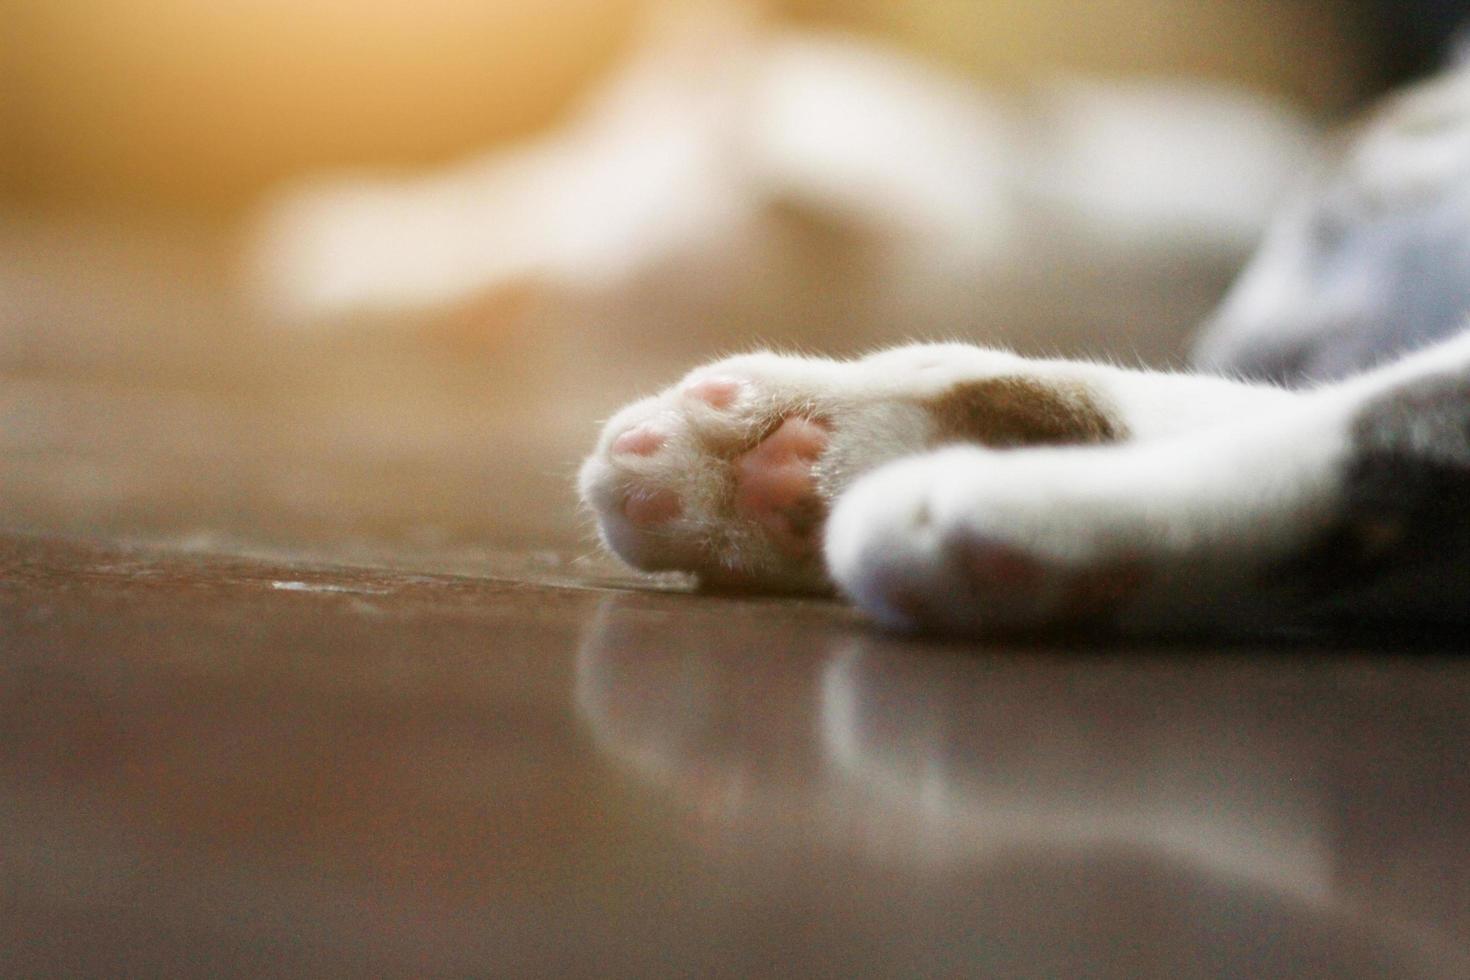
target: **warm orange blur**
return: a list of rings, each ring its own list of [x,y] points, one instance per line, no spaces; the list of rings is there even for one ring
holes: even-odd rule
[[[217,203],[232,201],[265,183],[302,169],[366,162],[407,166],[439,159],[540,126],[608,62],[624,40],[634,0],[557,0],[553,3],[498,0],[366,0],[254,0],[245,4],[191,0],[22,0],[20,107],[22,157],[19,178],[23,190],[68,196],[139,197],[156,202]]]
[[[650,4],[630,0],[287,0],[15,0],[0,45],[0,192],[64,200],[214,208],[244,203],[264,186],[303,171],[355,165],[402,167],[449,159],[548,124],[626,49],[635,24]],[[1237,82],[1289,97],[1312,110],[1335,110],[1359,95],[1364,56],[1347,12],[1325,1],[1285,5],[1265,0],[1129,0],[1084,4],[1068,0],[982,0],[936,3],[884,0],[784,0],[773,5],[782,17],[834,25],[890,40],[990,81],[1014,81],[1054,68],[1104,75],[1192,75]]]

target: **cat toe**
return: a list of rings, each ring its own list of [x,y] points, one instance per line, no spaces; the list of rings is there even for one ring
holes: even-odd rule
[[[667,436],[651,423],[642,423],[631,427],[621,433],[610,445],[610,451],[614,456],[625,455],[648,457],[655,455],[666,444]]]
[[[647,529],[665,524],[682,514],[682,504],[677,493],[666,488],[650,487],[636,487],[628,493],[623,503],[622,510],[624,516],[634,527]]]
[[[747,383],[744,379],[728,375],[714,374],[699,377],[685,384],[682,389],[682,394],[685,399],[703,404],[717,410],[725,410],[732,406],[745,388]]]

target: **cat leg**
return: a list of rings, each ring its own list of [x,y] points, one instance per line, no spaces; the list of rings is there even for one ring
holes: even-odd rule
[[[1221,379],[1125,370],[1081,362],[1027,360],[1005,352],[955,344],[906,346],[849,362],[761,353],[727,359],[696,370],[666,391],[627,407],[609,421],[579,477],[580,496],[597,519],[602,539],[611,550],[639,569],[693,571],[709,583],[797,590],[830,589],[819,542],[830,504],[858,477],[887,462],[949,444],[970,443],[995,447],[1097,444],[1156,437],[1261,412],[1299,397],[1276,389],[1238,384]]]
[[[1334,606],[1350,614],[1393,615],[1406,592],[1430,596],[1417,605],[1464,617],[1470,583],[1470,343],[1467,337],[1352,382],[1316,392],[1271,414],[1171,437],[1112,447],[1046,448],[999,452],[971,447],[949,449],[887,465],[858,482],[836,504],[825,539],[828,564],[841,589],[876,618],[892,626],[969,633],[1104,623],[1134,633],[1210,627],[1249,628],[1309,618]]]

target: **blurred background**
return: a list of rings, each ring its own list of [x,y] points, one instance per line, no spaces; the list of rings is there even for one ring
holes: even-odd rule
[[[759,344],[845,353],[912,338],[961,337],[1033,353],[1102,354],[1127,363],[1180,364],[1192,327],[1219,297],[1272,211],[1321,161],[1325,130],[1440,59],[1459,13],[1458,4],[1276,0],[931,0],[791,0],[763,3],[608,0],[251,0],[11,0],[0,48],[0,519],[17,529],[479,570],[499,560],[529,575],[586,577],[569,478],[605,414],[711,355]]]
[[[1411,0],[726,0],[10,0],[0,4],[0,976],[746,976],[879,975],[1341,977],[1470,976],[1465,644],[1449,659],[1398,635],[1328,646],[1096,647],[918,643],[879,634],[834,601],[671,594],[600,557],[571,485],[603,417],[711,356],[760,344],[844,354],[917,337],[1175,366],[1276,209],[1331,153],[1333,127],[1442,59],[1459,5]]]

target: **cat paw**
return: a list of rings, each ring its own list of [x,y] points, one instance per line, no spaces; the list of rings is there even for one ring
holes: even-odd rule
[[[643,570],[689,570],[712,584],[799,590],[830,590],[820,544],[830,504],[855,478],[881,464],[963,435],[956,427],[984,424],[1000,430],[1013,425],[1020,409],[1007,403],[989,414],[971,411],[971,401],[990,401],[994,392],[971,390],[985,379],[1026,396],[1024,381],[1002,377],[1019,362],[1013,355],[959,345],[915,345],[852,362],[761,353],[732,358],[696,370],[670,389],[626,407],[607,423],[594,453],[583,465],[578,483],[583,501],[596,517],[604,544],[628,563]]]
[[[1113,625],[1149,594],[1167,572],[1158,559],[1165,546],[1144,510],[1090,475],[1077,450],[1000,453],[968,448],[947,450],[890,465],[858,482],[838,503],[829,522],[825,550],[830,572],[843,592],[883,624],[895,629],[977,634]]]
[[[825,518],[827,497],[821,492],[816,469],[830,441],[831,409],[821,396],[829,387],[830,363],[755,356],[722,362],[694,372],[661,394],[626,407],[607,424],[594,454],[584,463],[579,482],[582,498],[596,516],[603,540],[612,551],[636,567],[651,570],[685,570],[720,584],[759,583],[798,588],[822,585],[816,537]]]

